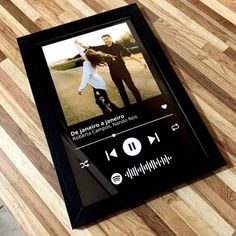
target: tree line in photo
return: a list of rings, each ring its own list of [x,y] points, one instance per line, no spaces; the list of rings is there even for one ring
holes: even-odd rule
[[[62,61],[63,62],[54,63],[50,65],[50,68],[56,70],[65,70],[83,66],[83,59],[80,54],[77,54],[77,55],[71,58],[68,58]],[[115,43],[120,44],[125,48],[131,52],[132,54],[136,54],[140,53],[140,50],[133,36],[130,32],[125,32],[119,39],[114,42]]]

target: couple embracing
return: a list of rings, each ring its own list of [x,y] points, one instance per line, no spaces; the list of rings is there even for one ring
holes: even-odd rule
[[[101,66],[108,65],[110,72],[111,77],[117,88],[119,92],[125,106],[129,106],[130,102],[127,94],[125,90],[124,83],[126,84],[129,89],[133,94],[137,102],[143,101],[140,94],[134,83],[122,57],[127,56],[135,60],[144,65],[145,69],[147,65],[140,60],[121,45],[113,42],[111,36],[106,34],[101,37],[105,45],[97,46],[85,46],[77,40],[74,41],[78,49],[80,55],[84,58],[83,67],[83,73],[81,82],[78,91],[79,94],[82,95],[82,91],[86,86],[88,84],[92,86],[95,98],[97,104],[104,114],[119,109],[115,104],[111,102],[106,91],[106,85],[103,79],[96,71],[96,66]]]

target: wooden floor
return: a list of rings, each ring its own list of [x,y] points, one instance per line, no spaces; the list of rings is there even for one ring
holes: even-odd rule
[[[94,235],[162,235],[166,236],[171,235],[189,236],[194,235],[218,235],[223,236],[236,235],[236,112],[236,0],[230,0],[96,0],[0,0],[0,113],[0,196],[15,218],[26,235],[61,235],[79,235],[83,236]],[[231,165],[207,178],[174,191],[162,197],[154,199],[139,207],[116,215],[97,224],[81,230],[71,230],[69,222],[52,161],[35,106],[16,42],[16,37],[24,35],[64,23],[129,4],[137,2],[166,52],[171,62],[195,105],[208,127],[224,157]]]

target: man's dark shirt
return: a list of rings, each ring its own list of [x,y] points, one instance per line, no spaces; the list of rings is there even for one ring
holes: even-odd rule
[[[107,54],[109,54],[113,55],[117,57],[116,60],[112,60],[108,65],[112,74],[120,73],[123,70],[127,70],[123,59],[121,58],[124,56],[130,56],[131,54],[131,52],[129,51],[121,45],[120,44],[112,43],[112,44],[109,48],[107,45],[95,46],[88,47],[90,48],[97,51],[101,51]]]

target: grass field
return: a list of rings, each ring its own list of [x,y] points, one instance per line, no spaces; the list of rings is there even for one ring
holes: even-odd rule
[[[65,60],[61,61],[62,62],[55,63],[50,65],[50,69],[55,70],[62,70],[62,71],[74,68],[76,67],[76,62],[77,62],[81,61],[81,65],[82,64],[82,60],[79,58],[75,58],[77,59],[67,60],[69,61]]]
[[[83,91],[83,95],[79,95],[77,92],[81,79],[82,75],[82,67],[78,67],[67,70],[56,70],[51,68],[50,70],[62,107],[68,125],[72,125],[81,121],[95,117],[102,114],[99,107],[96,105],[95,100],[92,88],[89,84]],[[137,62],[132,60],[126,60],[126,65],[131,74],[133,80],[141,95],[143,100],[159,95],[160,91],[148,68],[147,70]],[[97,71],[102,77],[106,81],[107,91],[108,95],[111,101],[119,107],[124,107],[123,103],[118,91],[111,78],[108,67],[99,67]],[[126,86],[126,90],[132,104],[136,102],[132,94]]]

